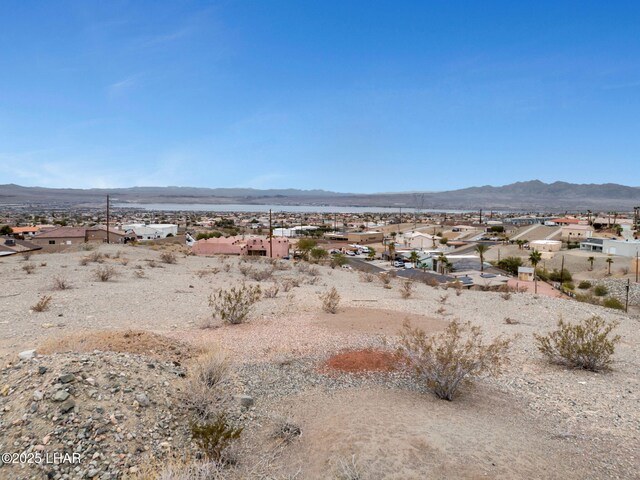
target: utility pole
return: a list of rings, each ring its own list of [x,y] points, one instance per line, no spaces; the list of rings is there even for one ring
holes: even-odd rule
[[[636,273],[635,280],[637,284],[639,280],[640,259],[640,252],[638,251],[637,250],[636,257]]]
[[[272,250],[272,236],[273,238],[272,231],[272,211],[270,208],[269,213],[269,257],[273,259]]]
[[[398,229],[398,233],[400,233],[400,231],[402,220],[402,207],[400,207],[399,216],[400,214],[399,218]]]
[[[110,221],[110,199],[108,194],[107,197],[107,202],[106,219],[106,223],[107,231],[106,236],[107,242],[109,245],[110,241],[109,223]]]
[[[629,301],[630,285],[630,281],[628,278],[628,282],[626,286],[626,295],[625,312],[629,313],[628,312]]]
[[[560,279],[561,287],[563,282],[564,276],[564,262],[565,258],[563,254],[562,258],[560,275]]]
[[[479,214],[479,222],[481,226],[482,224],[482,209],[480,209]]]

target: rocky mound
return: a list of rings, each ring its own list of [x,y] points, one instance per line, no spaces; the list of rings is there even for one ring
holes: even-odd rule
[[[162,457],[171,449],[182,450],[189,447],[189,416],[182,408],[176,380],[186,374],[178,363],[149,358],[135,354],[96,351],[91,353],[61,353],[27,359],[0,370],[0,453],[26,454],[21,458],[3,456],[0,462],[0,479],[31,479],[35,478],[70,479],[83,478],[114,479],[137,470],[143,455]],[[19,464],[20,460],[33,462]]]

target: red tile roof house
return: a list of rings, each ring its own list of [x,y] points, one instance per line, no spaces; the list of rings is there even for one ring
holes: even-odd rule
[[[271,256],[274,258],[281,258],[289,255],[289,240],[283,237],[273,238],[271,246],[268,238],[253,236],[249,237],[237,236],[198,240],[193,246],[192,250],[194,254],[206,256],[219,254],[226,255]],[[269,254],[272,250],[272,255]]]

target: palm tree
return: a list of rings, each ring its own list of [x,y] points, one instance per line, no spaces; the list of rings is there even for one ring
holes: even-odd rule
[[[590,263],[590,270],[593,270],[593,266],[595,259],[595,257],[591,256],[586,260]]]
[[[534,269],[534,289],[536,295],[537,293],[537,281],[536,268],[538,264],[541,260],[542,256],[540,252],[534,249],[531,253],[529,257],[529,260],[532,265]]]
[[[522,251],[522,246],[524,245],[524,241],[520,239],[516,240],[516,243],[520,251],[521,249]]]
[[[478,244],[475,248],[475,252],[479,254],[480,258],[481,273],[483,272],[484,266],[484,254],[488,251],[489,247],[486,245],[482,244]]]
[[[395,258],[395,245],[393,241],[391,242],[390,242],[388,247],[389,249],[389,254],[390,260],[392,263]]]
[[[611,275],[611,264],[613,263],[613,259],[610,257],[605,260],[608,265],[608,275]]]
[[[413,251],[412,251],[409,257],[410,261],[413,263],[415,268],[418,268],[418,264],[420,259],[418,254],[415,250]]]
[[[437,259],[438,265],[438,270],[441,274],[445,274],[445,270],[449,262],[447,258],[444,254],[445,253],[440,253],[440,254]]]

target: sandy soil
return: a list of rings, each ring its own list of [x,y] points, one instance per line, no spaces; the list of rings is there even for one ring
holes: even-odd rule
[[[211,316],[207,300],[213,289],[254,281],[241,275],[238,258],[203,258],[179,255],[176,264],[162,264],[159,252],[143,247],[101,246],[100,252],[109,254],[102,264],[79,265],[81,258],[92,252],[35,255],[27,262],[15,257],[0,259],[3,287],[0,293],[0,356],[6,364],[21,350],[37,347],[48,338],[85,331],[124,330],[133,328],[163,334],[196,345],[217,344],[229,351],[236,366],[281,365],[284,359],[300,359],[321,365],[330,354],[349,348],[393,346],[404,318],[432,332],[440,329],[454,317],[480,324],[488,336],[507,335],[514,338],[510,365],[502,377],[481,380],[453,402],[440,401],[424,391],[400,388],[383,379],[362,388],[359,383],[333,390],[315,386],[276,395],[284,387],[276,383],[271,387],[276,394],[256,398],[256,415],[269,415],[272,410],[288,409],[304,431],[277,462],[281,469],[301,470],[300,478],[329,478],[337,457],[355,457],[370,470],[370,478],[640,478],[640,352],[640,324],[638,318],[592,305],[524,293],[505,298],[498,293],[465,291],[460,294],[418,284],[411,299],[401,299],[399,281],[387,290],[379,282],[362,282],[356,272],[322,267],[306,273],[288,263],[272,275],[281,285],[293,277],[301,284],[257,304],[248,324],[201,329],[200,324]],[[552,329],[559,317],[577,321],[593,314],[621,322],[617,330],[622,338],[612,372],[600,374],[571,370],[548,364],[537,352],[532,335]],[[323,314],[319,296],[335,285],[342,297],[338,315]],[[97,267],[112,265],[118,275],[109,282],[96,281],[93,272]],[[39,313],[30,309],[44,294],[52,297],[50,310]],[[53,278],[61,275],[72,284],[71,290],[54,290]],[[36,265],[31,275],[22,269],[25,263]],[[254,268],[266,269],[270,266],[258,262]],[[272,279],[260,283],[269,287]]]

